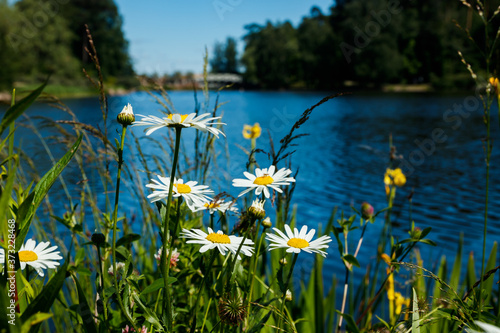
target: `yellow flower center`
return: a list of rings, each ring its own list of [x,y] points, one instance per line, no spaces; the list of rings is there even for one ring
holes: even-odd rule
[[[215,203],[206,203],[205,202],[204,207],[211,209],[212,209],[216,208],[220,206],[219,204],[214,202]]]
[[[36,261],[38,258],[37,254],[35,252],[26,250],[24,251],[19,251],[19,254],[18,252],[20,262],[29,262]]]
[[[190,193],[191,191],[191,189],[189,185],[183,184],[176,184],[177,193],[181,194],[186,193]]]
[[[306,240],[299,238],[291,238],[286,244],[292,247],[301,249],[309,246],[309,244]]]
[[[181,117],[181,122],[184,122],[185,120],[188,116],[187,114],[185,115],[180,115]],[[173,120],[173,114],[169,114],[167,117],[168,119]]]
[[[230,239],[227,235],[219,233],[211,233],[205,238],[208,240],[212,242],[213,243],[225,244],[229,244],[231,243]]]
[[[263,185],[265,186],[273,183],[273,178],[266,174],[266,175],[259,177],[256,178],[253,183],[257,185]]]

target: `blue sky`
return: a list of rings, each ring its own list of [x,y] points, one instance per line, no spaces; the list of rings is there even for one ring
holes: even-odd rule
[[[333,3],[333,0],[316,0],[312,1],[296,0],[200,0],[193,1],[153,0],[139,1],[133,0],[115,0],[124,21],[123,28],[125,35],[129,42],[129,51],[133,60],[135,70],[139,73],[158,74],[190,71],[197,73],[202,72],[204,48],[208,48],[209,56],[215,41],[225,41],[226,37],[231,36],[237,39],[240,53],[244,45],[240,38],[245,34],[244,25],[252,23],[264,24],[268,19],[272,22],[290,20],[296,27],[303,16],[308,15],[312,6],[317,5],[325,14]]]

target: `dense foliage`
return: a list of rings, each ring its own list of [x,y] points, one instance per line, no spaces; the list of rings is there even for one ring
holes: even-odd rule
[[[454,24],[454,20],[470,32],[475,41],[484,41],[484,31],[480,29],[480,19],[462,7],[459,1],[431,1],[344,0],[335,2],[327,15],[315,6],[296,28],[289,22],[246,25],[247,33],[244,37],[245,47],[242,62],[246,69],[246,80],[269,89],[288,88],[323,89],[344,86],[347,80],[366,87],[389,83],[430,83],[439,88],[463,88],[472,83],[457,54],[457,49],[477,55],[472,64],[478,64],[481,53],[463,38],[464,33]],[[494,38],[498,24],[497,19],[492,25],[491,33]],[[491,13],[497,8],[491,1]]]
[[[84,48],[89,46],[85,27],[86,23],[93,35],[94,43],[103,60],[101,67],[103,75],[110,81],[121,81],[128,80],[133,74],[133,70],[131,60],[128,54],[128,44],[124,37],[122,30],[122,20],[118,12],[117,7],[113,0],[82,0],[42,2],[34,0],[21,0],[10,6],[6,0],[1,0],[0,5],[0,60],[2,64],[0,70],[0,90],[7,90],[11,88],[14,80],[26,83],[38,82],[51,75],[51,84],[69,84],[74,85],[85,81],[81,74],[82,66],[89,67],[90,60]]]

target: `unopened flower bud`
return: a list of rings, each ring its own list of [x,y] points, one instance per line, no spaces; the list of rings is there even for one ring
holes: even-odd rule
[[[269,217],[267,217],[262,221],[262,225],[266,228],[268,228],[272,227],[272,223]]]
[[[117,116],[117,120],[121,125],[126,126],[131,125],[135,120],[135,118],[132,107],[129,102]]]
[[[264,206],[265,200],[260,201],[257,199],[255,200],[254,200],[250,208],[248,208],[248,214],[252,217],[257,220],[263,219],[265,217],[265,213]]]
[[[91,237],[91,241],[97,246],[101,246],[105,241],[105,236],[101,233],[93,233]]]
[[[361,206],[361,213],[363,218],[367,220],[374,216],[374,208],[369,203],[365,202],[363,202]]]
[[[287,259],[286,258],[282,258],[281,260],[280,258],[280,263],[282,266],[286,266],[287,264]]]
[[[291,302],[293,298],[292,296],[292,292],[289,290],[287,290],[286,293],[285,300],[290,302],[290,300]]]

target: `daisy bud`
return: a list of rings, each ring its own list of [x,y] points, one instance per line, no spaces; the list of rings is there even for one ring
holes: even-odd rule
[[[286,295],[285,297],[286,301],[290,301],[288,302],[292,301],[293,297],[292,296],[292,292],[289,290],[286,291]]]
[[[282,258],[281,260],[280,258],[280,263],[282,266],[286,266],[287,264],[287,259],[286,258]]]
[[[135,118],[132,107],[129,102],[129,104],[124,107],[122,111],[118,114],[117,119],[117,120],[121,125],[126,126],[131,125],[135,120]]]
[[[263,219],[265,217],[265,213],[264,206],[265,200],[260,201],[257,199],[255,200],[254,200],[251,206],[248,210],[248,214],[252,217],[257,220]]]
[[[272,223],[269,217],[267,217],[262,221],[262,225],[266,228],[268,228],[272,227]]]
[[[93,233],[91,237],[91,241],[98,247],[105,243],[105,236],[101,233]]]
[[[374,208],[369,203],[365,202],[363,202],[361,206],[361,213],[363,218],[367,220],[374,216]]]

